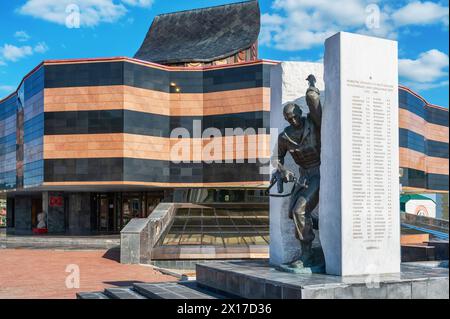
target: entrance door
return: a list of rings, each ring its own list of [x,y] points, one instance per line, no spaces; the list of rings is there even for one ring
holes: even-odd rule
[[[98,226],[98,231],[103,232],[110,232],[115,231],[114,226],[114,197],[107,194],[100,194],[98,197],[98,221],[97,228]]]
[[[36,228],[38,224],[38,220],[37,216],[42,212],[43,205],[42,204],[42,198],[33,198],[32,201],[31,214],[32,212],[32,228]]]
[[[142,216],[141,209],[142,211],[141,202],[141,194],[128,194],[124,193],[123,196],[122,205],[122,209],[121,228],[123,228],[131,219],[140,217]]]
[[[128,192],[118,193],[93,193],[91,197],[91,208],[93,212],[91,220],[92,229],[95,229],[100,232],[119,232],[132,218],[146,218],[161,201],[164,197],[164,193],[155,191],[156,192]]]
[[[156,207],[161,201],[164,197],[164,193],[162,192],[153,192],[151,193],[147,193],[146,196],[146,209],[145,216],[143,217],[148,217],[153,211]]]

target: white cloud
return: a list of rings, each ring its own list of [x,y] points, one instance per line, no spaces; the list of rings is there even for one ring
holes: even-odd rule
[[[309,0],[275,0],[272,8],[284,10],[295,15],[301,12],[305,15],[309,15],[308,22],[315,22],[319,24],[309,26],[312,27],[320,27],[328,24],[327,20],[332,20],[334,24],[351,26],[364,23],[366,15],[365,12],[366,5],[365,1],[359,0],[336,0],[332,1],[326,0],[317,0],[313,1]],[[299,22],[303,24],[300,20]]]
[[[335,33],[342,30],[369,34],[377,36],[393,38],[395,35],[391,28],[386,25],[387,16],[380,15],[380,27],[368,29],[366,26],[366,21],[370,12],[367,12],[367,6],[374,2],[371,0],[336,0],[332,1],[324,0],[274,0],[272,7],[276,12],[272,14],[263,14],[262,19],[262,27],[260,39],[261,44],[283,50],[291,51],[309,49],[319,45],[323,45],[324,40]]]
[[[6,65],[5,60],[8,61],[16,62],[19,60],[32,55],[35,53],[46,53],[49,49],[45,42],[40,42],[33,47],[29,46],[17,46],[9,44],[4,44],[0,49],[0,65]]]
[[[273,15],[265,13],[261,15],[261,21],[262,27],[260,32],[259,41],[260,44],[270,46],[271,44],[273,33],[277,34],[282,32],[282,26],[284,22],[284,18],[279,15],[275,14]]]
[[[128,10],[121,4],[116,4],[111,0],[28,0],[23,6],[19,8],[19,13],[62,25],[66,25],[66,20],[69,15],[73,13],[73,8],[79,9],[80,19],[80,25],[90,27],[95,26],[103,22],[114,22],[121,18]],[[65,11],[69,8],[68,12]]]
[[[298,0],[274,0],[272,4],[273,13],[266,13],[261,16],[262,27],[259,40],[262,45],[288,51],[303,50],[322,45],[326,37],[340,31],[346,31],[386,38],[395,39],[406,25],[442,24],[448,27],[448,7],[434,3],[416,1],[399,8],[393,8],[392,3],[387,0]]]
[[[392,18],[396,25],[400,26],[411,25],[423,25],[443,23],[444,25],[448,25],[449,17],[449,8],[436,3],[427,1],[425,2],[416,1],[414,2],[408,3],[405,7],[401,8],[392,14]]]
[[[417,59],[399,59],[399,76],[405,80],[403,83],[407,86],[419,91],[446,86],[448,86],[448,75],[449,59],[448,55],[436,49],[430,50],[420,54]]]
[[[20,42],[24,42],[28,41],[31,37],[24,31],[17,31],[16,33],[15,31],[14,37]]]
[[[48,51],[49,49],[49,48],[45,42],[40,42],[34,47],[34,51],[38,53],[44,53]]]
[[[154,1],[152,0],[123,0],[121,1],[131,6],[147,7],[151,7]]]
[[[4,44],[4,46],[0,48],[0,57],[1,57],[5,60],[15,62],[19,60],[20,59],[33,54],[33,50],[31,46],[23,46],[19,47],[12,45],[8,44]]]
[[[112,0],[27,0],[25,4],[18,9],[19,13],[62,25],[66,25],[66,21],[70,15],[79,14],[80,27],[92,27],[104,22],[108,23],[112,23],[117,21],[125,15],[128,11],[125,5],[140,7],[151,7],[153,0],[123,0],[120,2]]]
[[[417,59],[399,59],[399,75],[404,78],[416,82],[424,83],[436,81],[444,76],[448,75],[447,69],[449,65],[449,56],[441,51],[434,49],[421,53]]]

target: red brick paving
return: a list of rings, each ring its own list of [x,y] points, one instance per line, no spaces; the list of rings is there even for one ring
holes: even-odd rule
[[[150,282],[177,281],[175,277],[165,275],[147,266],[133,265],[123,265],[118,262],[118,254],[105,251],[68,251],[46,250],[14,249],[0,249],[0,299],[13,298],[54,298],[59,299],[76,298],[76,292],[103,291],[104,288],[130,285],[134,282]],[[79,266],[80,272],[80,289],[66,289],[66,276],[71,275],[65,271],[68,264],[75,264]]]

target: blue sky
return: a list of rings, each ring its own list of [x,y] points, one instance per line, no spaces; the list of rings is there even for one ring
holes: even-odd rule
[[[448,1],[325,0],[260,0],[262,15],[262,24],[259,53],[261,58],[279,60],[321,61],[323,54],[323,42],[326,37],[338,31],[356,32],[394,39],[399,42],[399,63],[400,83],[408,86],[422,95],[431,103],[448,107],[448,32],[449,26]],[[122,56],[133,56],[143,39],[155,15],[169,12],[236,2],[228,0],[64,0],[21,0],[17,1],[2,1],[0,5],[0,20],[2,24],[0,31],[0,98],[14,91],[23,76],[44,60],[55,59]],[[67,17],[73,9],[73,3],[81,11],[80,28],[68,28],[66,22]],[[75,20],[69,20],[70,27]]]

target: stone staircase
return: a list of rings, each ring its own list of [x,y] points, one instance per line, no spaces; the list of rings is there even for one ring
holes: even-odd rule
[[[77,298],[80,299],[226,299],[232,297],[231,295],[224,295],[200,286],[194,281],[179,281],[181,282],[158,283],[137,283],[130,287],[107,288],[102,292],[97,292],[77,293]]]
[[[449,299],[449,287],[448,262],[419,262],[402,264],[400,273],[371,276],[353,276],[343,277],[324,274],[297,274],[277,271],[266,261],[220,261],[222,262],[198,263],[196,269],[196,280],[162,283],[135,283],[131,287],[107,288],[102,292],[78,293],[77,298],[82,299],[226,299],[232,298],[257,299],[406,299]]]

